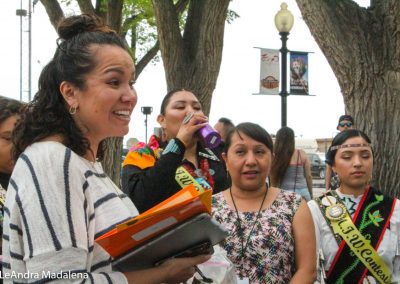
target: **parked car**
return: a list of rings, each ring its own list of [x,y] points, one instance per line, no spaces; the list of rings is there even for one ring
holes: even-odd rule
[[[307,153],[307,155],[310,161],[312,175],[321,179],[324,179],[325,177],[326,166],[325,161],[325,155],[322,153]]]

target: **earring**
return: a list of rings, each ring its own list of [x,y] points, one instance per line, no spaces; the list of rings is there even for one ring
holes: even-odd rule
[[[341,182],[340,177],[336,174],[338,173],[333,172],[333,174],[331,178],[330,185],[330,189],[333,190],[334,190],[340,187]]]
[[[70,105],[69,112],[72,116],[73,115],[76,113],[77,107],[71,106]]]

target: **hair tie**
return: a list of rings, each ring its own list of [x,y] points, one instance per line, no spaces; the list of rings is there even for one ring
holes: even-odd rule
[[[66,49],[60,46],[64,43],[65,43],[65,40],[61,38],[57,38],[56,41],[57,48],[65,53],[66,53]]]

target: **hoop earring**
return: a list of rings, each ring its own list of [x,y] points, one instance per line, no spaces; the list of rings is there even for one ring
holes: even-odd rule
[[[70,106],[69,111],[70,114],[73,115],[76,113],[77,109],[77,107]]]

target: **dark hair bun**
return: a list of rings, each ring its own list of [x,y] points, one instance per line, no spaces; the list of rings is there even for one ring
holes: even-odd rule
[[[104,32],[114,32],[107,26],[106,26],[101,18],[93,14],[81,14],[83,15],[71,16],[62,20],[59,24],[57,30],[60,39],[67,40],[81,33],[88,32],[97,32],[95,31]]]

